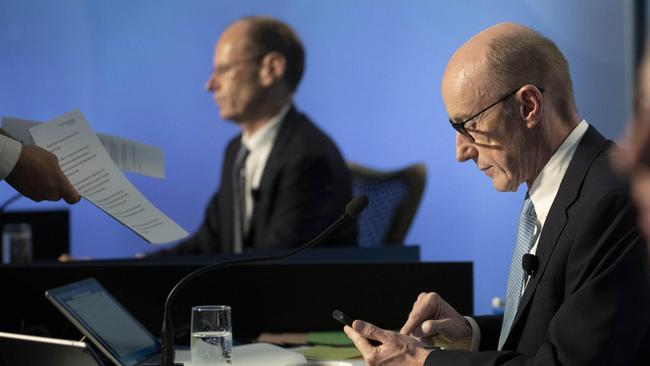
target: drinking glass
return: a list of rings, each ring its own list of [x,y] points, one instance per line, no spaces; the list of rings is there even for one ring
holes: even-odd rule
[[[192,308],[191,327],[191,364],[194,366],[223,366],[232,364],[232,341],[231,310],[230,306],[216,305],[211,305],[207,306],[197,306]]]

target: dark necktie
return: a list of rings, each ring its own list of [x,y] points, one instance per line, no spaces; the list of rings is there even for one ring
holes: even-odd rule
[[[245,189],[246,179],[244,167],[249,153],[249,150],[242,144],[237,154],[233,167],[233,222],[234,226],[233,237],[233,253],[240,253],[243,251],[244,241],[245,200]]]

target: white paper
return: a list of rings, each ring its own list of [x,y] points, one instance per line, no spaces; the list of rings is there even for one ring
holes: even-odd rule
[[[163,151],[155,147],[118,137],[101,134],[96,134],[116,165],[122,169],[148,176],[160,178],[165,178]]]
[[[269,344],[263,343],[257,343],[253,344],[243,345],[233,347],[232,356],[233,366],[290,366],[298,364],[302,364],[306,362],[305,357],[301,354],[294,351]],[[179,362],[183,362],[185,366],[191,366],[190,360],[191,358],[189,350],[176,350],[175,353],[176,354],[175,361]]]
[[[99,140],[79,111],[75,110],[50,122],[30,128],[31,134],[37,145],[53,153],[58,157],[61,168],[72,184],[82,196],[145,239],[149,242],[157,244],[178,240],[187,236],[187,232],[148,201],[126,178],[111,159]]]
[[[159,178],[165,178],[164,157],[163,151],[155,147],[119,137],[98,133],[98,137],[112,159],[120,169],[148,176]],[[8,134],[27,145],[34,145],[34,142],[29,132],[30,128],[38,125],[42,122],[10,117],[2,116],[2,127]]]

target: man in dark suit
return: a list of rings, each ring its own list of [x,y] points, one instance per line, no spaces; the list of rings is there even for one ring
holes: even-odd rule
[[[508,282],[505,314],[500,317],[462,317],[436,293],[420,294],[400,333],[389,332],[359,320],[344,329],[371,365],[648,365],[650,345],[644,337],[650,327],[650,295],[645,248],[635,224],[635,214],[629,202],[627,184],[613,173],[608,163],[608,153],[612,144],[577,115],[567,62],[555,44],[531,29],[506,22],[489,28],[467,41],[452,57],[443,76],[442,93],[452,126],[456,129],[456,154],[459,161],[473,160],[499,191],[514,191],[523,182],[528,188],[520,219]],[[426,349],[423,344],[443,346],[445,350]],[[373,346],[368,339],[379,340],[383,345]]]
[[[205,88],[213,93],[222,119],[235,122],[242,130],[242,134],[234,138],[226,148],[219,189],[208,205],[203,223],[193,237],[163,254],[237,253],[250,249],[271,249],[296,247],[314,237],[343,213],[346,204],[351,198],[351,177],[334,142],[293,106],[292,97],[302,76],[304,64],[304,48],[294,31],[284,23],[268,17],[247,17],[232,24],[224,32],[217,43],[214,55],[213,70]],[[351,223],[332,235],[327,242],[333,245],[352,245],[355,241],[354,223]]]

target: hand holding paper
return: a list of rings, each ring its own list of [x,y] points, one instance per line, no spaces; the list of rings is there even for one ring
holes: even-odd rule
[[[188,233],[148,201],[126,178],[111,159],[100,141],[78,110],[60,117],[50,122],[32,127],[30,131],[35,143],[56,155],[63,173],[82,196],[120,222],[151,243],[165,243],[186,237]]]
[[[37,146],[23,146],[19,158],[10,174],[4,179],[14,188],[23,195],[37,202],[44,200],[57,201],[63,198],[67,203],[72,204],[76,203],[80,200],[80,196],[60,169],[55,155]]]

